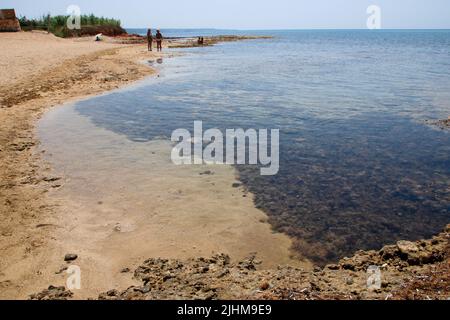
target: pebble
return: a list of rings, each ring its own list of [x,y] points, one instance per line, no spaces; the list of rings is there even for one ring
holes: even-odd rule
[[[349,285],[353,285],[354,283],[354,282],[353,278],[350,277],[346,279],[346,284]]]
[[[76,260],[79,257],[75,254],[66,254],[64,260],[65,261],[67,262]]]
[[[270,288],[270,284],[267,282],[262,282],[260,285],[260,289],[264,291]]]

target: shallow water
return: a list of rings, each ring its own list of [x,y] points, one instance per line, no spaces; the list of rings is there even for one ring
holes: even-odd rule
[[[181,50],[189,54],[163,61],[160,78],[147,81],[131,90],[124,90],[77,103],[74,109],[100,127],[123,135],[136,143],[170,135],[175,128],[193,129],[193,120],[202,120],[205,128],[258,128],[281,129],[280,173],[273,177],[260,177],[258,167],[237,166],[242,182],[255,196],[256,205],[267,213],[274,228],[295,238],[295,249],[317,263],[330,262],[360,249],[376,249],[395,240],[427,237],[441,230],[450,220],[450,134],[424,125],[422,120],[445,118],[450,115],[450,31],[279,31],[264,33],[275,35],[274,39],[227,43],[212,47]]]

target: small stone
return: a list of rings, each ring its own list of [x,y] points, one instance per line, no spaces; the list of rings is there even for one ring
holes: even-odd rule
[[[227,270],[224,270],[217,275],[217,278],[222,278],[231,273],[230,272],[230,271],[226,269]]]
[[[264,291],[270,288],[270,284],[267,282],[265,281],[260,284],[260,289]]]
[[[209,271],[209,267],[203,267],[202,269],[201,267],[200,273],[207,273]]]
[[[149,293],[151,290],[152,289],[148,286],[144,286],[142,287],[138,287],[134,288],[134,291],[139,292],[143,294]]]
[[[169,280],[174,278],[174,275],[170,274],[171,273],[166,273],[163,277],[162,279],[164,283],[165,282]]]
[[[64,260],[65,261],[67,262],[76,260],[79,257],[75,254],[66,254]]]
[[[332,265],[328,265],[327,268],[327,269],[332,270],[339,270],[340,268],[340,266],[335,264],[330,264]]]
[[[351,263],[347,262],[348,263],[343,263],[342,266],[343,269],[346,270],[355,271],[355,265]]]
[[[240,183],[233,183],[232,186],[234,188],[238,188],[242,186],[242,184]]]
[[[397,244],[397,246],[401,253],[408,254],[418,252],[419,250],[418,246],[414,243],[409,241],[399,241]]]
[[[354,281],[352,277],[350,277],[346,279],[346,284],[349,285],[349,286],[354,284]]]
[[[118,295],[118,291],[116,290],[111,290],[106,293],[107,295],[107,296],[111,297],[116,296]]]

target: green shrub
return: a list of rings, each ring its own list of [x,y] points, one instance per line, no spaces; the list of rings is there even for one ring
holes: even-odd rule
[[[23,30],[48,30],[59,37],[64,37],[77,36],[85,34],[87,33],[81,31],[86,28],[93,30],[97,27],[105,27],[109,29],[115,30],[115,33],[120,33],[120,31],[124,31],[121,27],[121,21],[116,19],[95,16],[94,14],[80,16],[82,30],[68,30],[67,25],[68,15],[62,15],[54,16],[44,15],[39,18],[29,19],[22,15],[19,19],[20,24]]]

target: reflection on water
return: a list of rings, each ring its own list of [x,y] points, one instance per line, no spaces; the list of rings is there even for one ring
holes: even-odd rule
[[[136,88],[117,92],[78,103],[76,109],[99,126],[124,135],[136,143],[164,136],[169,137],[175,128],[192,129],[194,120],[203,120],[205,128],[265,128],[281,130],[280,174],[273,177],[260,177],[258,168],[237,166],[242,180],[255,197],[256,206],[267,212],[274,227],[294,237],[296,249],[318,263],[333,261],[356,250],[376,248],[401,238],[412,239],[430,236],[450,221],[450,134],[427,127],[420,123],[421,119],[448,117],[450,93],[450,31],[435,32],[301,31],[276,33],[276,39],[233,43],[199,49],[185,49],[191,54],[163,62],[162,76]]]

